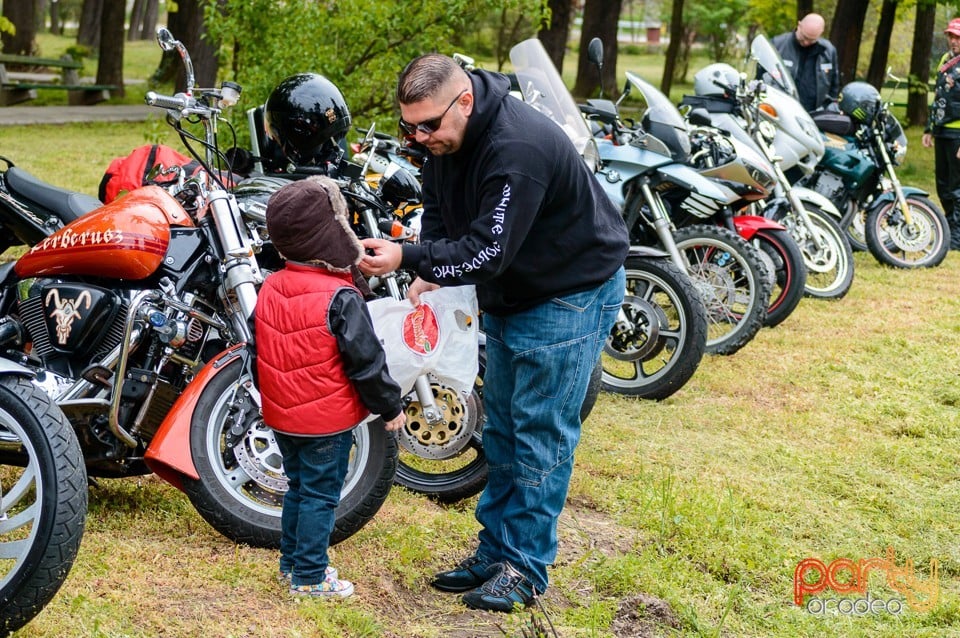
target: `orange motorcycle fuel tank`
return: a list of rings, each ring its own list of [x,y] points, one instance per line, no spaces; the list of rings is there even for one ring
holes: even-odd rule
[[[15,264],[15,271],[19,278],[56,275],[78,275],[129,280],[142,280],[153,274],[162,264],[170,243],[171,227],[193,227],[194,223],[181,206],[168,192],[157,186],[144,186],[73,221],[37,244],[22,256]]]

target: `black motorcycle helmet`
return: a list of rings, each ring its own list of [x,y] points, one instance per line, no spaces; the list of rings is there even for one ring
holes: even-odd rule
[[[880,94],[874,86],[865,82],[857,81],[845,85],[841,90],[839,100],[839,107],[841,111],[859,122],[866,123],[872,121],[878,112],[880,104]]]
[[[351,126],[351,117],[345,99],[337,86],[323,76],[315,73],[302,73],[285,78],[271,93],[265,105],[264,124],[268,136],[279,145],[285,156],[296,165],[320,164],[337,159],[343,152],[340,145]]]

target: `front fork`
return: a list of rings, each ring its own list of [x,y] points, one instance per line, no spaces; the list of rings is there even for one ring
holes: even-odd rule
[[[673,234],[673,225],[660,197],[651,190],[648,178],[642,178],[639,187],[645,201],[651,212],[654,231],[658,237],[662,246],[670,256],[672,262],[684,272],[689,272],[689,265],[677,246]],[[638,219],[627,219],[628,228],[632,228]],[[640,215],[638,210],[634,215]]]
[[[900,182],[896,174],[893,164],[887,152],[886,147],[878,133],[874,142],[874,146],[879,150],[879,154],[884,164],[888,178],[889,178],[897,200],[903,215],[905,224],[908,226],[912,224],[912,215]]]

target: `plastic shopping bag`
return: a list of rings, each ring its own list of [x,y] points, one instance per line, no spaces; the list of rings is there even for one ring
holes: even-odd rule
[[[384,348],[390,374],[399,384],[404,394],[411,391],[417,378],[422,374],[430,373],[441,383],[463,394],[471,393],[478,371],[479,320],[475,286],[441,287],[421,294],[421,304],[417,309],[406,299],[401,301],[390,298],[378,299],[367,302],[375,330]]]

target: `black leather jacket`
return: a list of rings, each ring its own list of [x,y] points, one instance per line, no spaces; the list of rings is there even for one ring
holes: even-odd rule
[[[827,40],[823,38],[818,39],[817,43],[810,46],[818,49],[814,63],[814,72],[798,78],[797,70],[803,52],[794,32],[787,32],[774,37],[771,42],[777,50],[794,78],[804,107],[809,111],[824,107],[837,100],[840,88],[838,57],[835,47]]]

